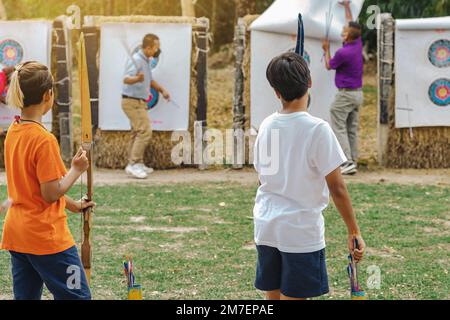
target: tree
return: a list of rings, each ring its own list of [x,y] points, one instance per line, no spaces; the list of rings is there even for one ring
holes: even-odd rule
[[[181,2],[182,16],[195,17],[195,12],[194,1],[192,0],[181,0]]]
[[[257,9],[257,7],[256,0],[235,0],[235,14],[236,18],[243,17],[249,14],[255,14]]]

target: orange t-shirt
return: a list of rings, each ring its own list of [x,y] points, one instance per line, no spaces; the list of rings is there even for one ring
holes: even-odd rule
[[[9,128],[5,142],[5,164],[8,194],[13,203],[6,216],[3,229],[1,248],[6,250],[35,255],[48,255],[62,252],[72,247],[75,243],[68,227],[65,209],[65,198],[63,197],[51,204],[47,203],[41,195],[40,184],[61,179],[67,172],[60,155],[58,143],[55,137],[44,128],[35,123],[20,123],[14,122]]]

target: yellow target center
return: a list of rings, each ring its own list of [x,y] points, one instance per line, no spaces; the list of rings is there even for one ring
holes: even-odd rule
[[[6,52],[6,57],[11,59],[15,57],[15,51],[12,49],[8,49]]]
[[[446,88],[441,88],[440,90],[439,88],[438,95],[439,97],[443,98],[447,96],[448,92]]]
[[[441,59],[442,59],[446,58],[447,54],[447,53],[445,49],[441,49],[437,51],[437,57]]]

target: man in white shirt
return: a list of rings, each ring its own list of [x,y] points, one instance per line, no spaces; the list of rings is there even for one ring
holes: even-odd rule
[[[322,213],[328,205],[330,192],[337,208],[348,228],[348,246],[356,261],[361,261],[365,246],[353,211],[351,201],[339,167],[347,160],[329,124],[307,113],[308,92],[312,82],[307,64],[301,56],[294,53],[287,53],[273,59],[267,70],[267,78],[283,106],[282,110],[268,117],[261,125],[255,145],[255,168],[259,175],[261,185],[257,193],[254,210],[255,240],[258,251],[258,260],[255,287],[266,292],[266,299],[304,299],[320,296],[329,292],[325,258],[324,219]],[[358,242],[358,248],[353,247],[355,238]]]

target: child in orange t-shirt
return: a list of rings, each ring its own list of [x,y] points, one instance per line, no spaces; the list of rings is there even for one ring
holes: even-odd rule
[[[44,283],[57,300],[91,299],[90,291],[73,238],[67,224],[66,208],[75,213],[79,213],[85,208],[94,206],[94,202],[76,201],[64,195],[89,166],[85,151],[80,149],[73,159],[71,169],[67,172],[60,155],[57,139],[42,126],[42,118],[51,108],[54,101],[52,76],[47,67],[36,62],[27,62],[17,67],[12,76],[7,98],[8,104],[21,110],[21,117],[16,117],[16,121],[9,127],[5,143],[5,164],[9,197],[12,203],[7,213],[3,228],[1,248],[9,251],[11,255],[14,297],[19,300],[40,300]]]

